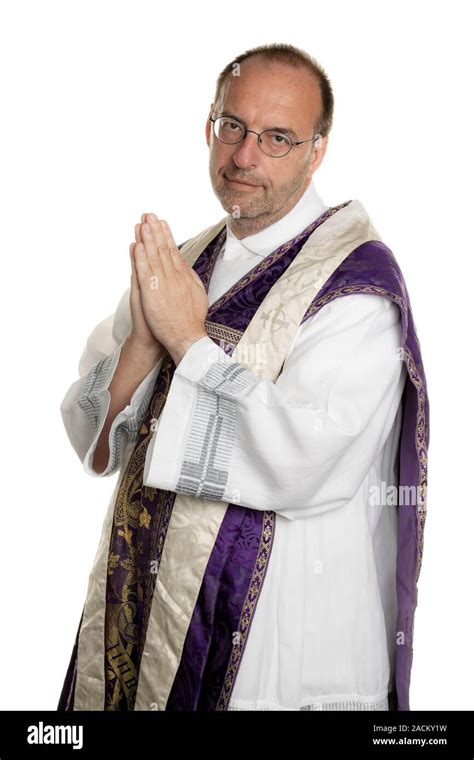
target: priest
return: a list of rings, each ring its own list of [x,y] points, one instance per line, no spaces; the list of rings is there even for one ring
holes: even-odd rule
[[[178,247],[169,225],[152,212],[141,215],[131,247],[131,282],[113,314],[94,328],[81,358],[78,377],[60,405],[66,431],[87,473],[95,478],[120,473],[109,504],[58,710],[408,710],[414,624],[426,508],[428,428],[428,399],[420,349],[404,279],[393,253],[382,241],[363,205],[355,199],[327,207],[311,179],[325,156],[333,111],[332,87],[323,69],[305,52],[286,44],[257,47],[238,56],[220,73],[206,126],[211,184],[227,215]],[[382,496],[393,489],[408,489],[416,498],[397,505]]]

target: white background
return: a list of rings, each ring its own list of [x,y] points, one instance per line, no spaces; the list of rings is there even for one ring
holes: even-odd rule
[[[128,247],[142,212],[153,211],[168,221],[179,244],[225,215],[210,187],[204,130],[218,72],[241,52],[260,43],[289,42],[305,49],[325,67],[335,92],[335,117],[326,157],[313,178],[318,192],[328,206],[358,198],[401,265],[408,287],[423,354],[431,406],[428,509],[415,629],[411,709],[473,709],[473,579],[474,507],[468,479],[473,471],[471,365],[473,284],[472,205],[472,58],[468,57],[471,35],[467,2],[255,2],[191,4],[135,1],[4,2],[0,13],[1,117],[2,416],[1,621],[2,683],[0,709],[56,709],[72,648],[106,509],[116,478],[88,478],[64,431],[58,406],[76,376],[79,357],[92,327],[113,312],[131,277]]]

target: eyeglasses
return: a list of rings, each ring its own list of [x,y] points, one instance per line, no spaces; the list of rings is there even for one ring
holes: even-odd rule
[[[318,134],[308,140],[292,141],[290,137],[286,134],[275,130],[265,130],[259,133],[249,129],[234,119],[225,116],[215,118],[209,117],[209,119],[213,124],[214,135],[222,142],[228,144],[236,144],[244,140],[248,132],[252,132],[258,136],[258,143],[262,151],[267,155],[273,157],[282,157],[288,154],[293,146],[312,141],[318,140],[317,148],[321,146],[321,141],[322,135]]]

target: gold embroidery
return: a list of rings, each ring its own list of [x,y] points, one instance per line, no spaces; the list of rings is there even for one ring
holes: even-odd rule
[[[146,435],[132,453],[119,487],[109,547],[121,546],[120,554],[110,553],[108,564],[110,583],[117,601],[107,600],[104,630],[107,687],[105,710],[118,710],[122,695],[125,695],[128,710],[133,710],[138,678],[137,660],[139,656],[140,642],[137,633],[137,603],[151,598],[156,574],[153,570],[143,575],[137,561],[139,555],[143,553],[143,542],[138,540],[138,529],[151,530],[151,515],[142,501],[157,497],[157,515],[154,520],[154,528],[157,534],[158,555],[163,545],[163,517],[167,515],[165,506],[167,493],[143,486],[142,482],[146,452],[153,433],[144,424],[141,431],[146,430]],[[157,419],[164,405],[171,380],[170,368],[173,364],[169,361],[163,363],[161,371],[165,379],[165,391],[157,392],[150,405],[151,417]],[[114,577],[114,570],[120,567],[127,572],[118,588],[116,582],[121,576]]]
[[[237,329],[231,328],[211,320],[205,320],[205,324],[207,332],[210,338],[213,338],[217,340],[221,340],[233,345],[237,345],[243,333],[243,332]]]
[[[237,633],[230,656],[224,681],[215,710],[222,711],[227,710],[230,697],[233,688],[253,616],[255,611],[260,591],[262,587],[272,547],[275,530],[275,513],[271,511],[264,511],[260,543],[246,599],[242,609]]]

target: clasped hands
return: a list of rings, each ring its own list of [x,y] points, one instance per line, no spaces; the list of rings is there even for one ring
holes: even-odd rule
[[[207,335],[205,320],[208,309],[208,297],[201,279],[184,258],[177,247],[167,222],[157,218],[155,214],[148,213],[141,216],[141,222],[135,226],[135,242],[130,245],[130,254],[132,267],[130,301],[132,324],[130,339],[140,348],[154,350],[162,346],[168,351],[177,366],[188,349],[196,340]]]

